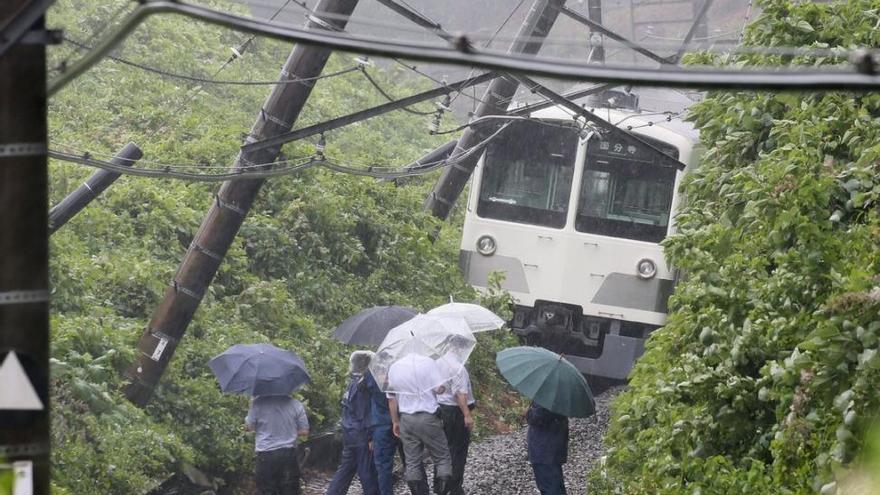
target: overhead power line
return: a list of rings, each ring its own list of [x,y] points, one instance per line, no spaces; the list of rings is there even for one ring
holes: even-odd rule
[[[380,40],[359,36],[343,36],[333,33],[306,30],[296,27],[237,16],[179,1],[147,0],[139,6],[110,34],[104,37],[90,53],[52,81],[47,91],[51,96],[106,55],[148,17],[163,13],[174,13],[218,25],[273,38],[327,47],[351,52],[445,63],[452,63],[503,71],[510,71],[566,79],[580,79],[625,84],[662,85],[678,87],[757,89],[805,89],[866,90],[880,88],[880,76],[876,75],[877,52],[869,50],[848,53],[856,58],[850,70],[805,69],[751,70],[735,69],[662,67],[655,69],[647,69],[617,66],[593,66],[577,61],[538,58],[480,50],[467,43],[467,38],[457,39],[455,43],[461,50],[422,43]]]
[[[409,167],[358,166],[344,165],[331,159],[319,158],[315,155],[307,157],[280,161],[251,168],[240,168],[230,172],[228,168],[224,168],[222,173],[187,172],[182,170],[205,170],[221,168],[197,165],[162,164],[158,167],[148,168],[137,166],[121,166],[106,160],[96,158],[100,153],[85,152],[73,153],[50,149],[49,154],[51,158],[116,172],[122,174],[153,178],[176,179],[203,182],[219,182],[231,180],[263,179],[294,174],[313,167],[322,167],[335,172],[387,180],[428,174],[439,169],[451,166],[481,151],[491,142],[502,134],[509,124],[503,125],[495,132],[454,159],[444,159],[419,164],[417,168]]]
[[[107,58],[115,62],[166,77],[184,80],[204,84],[231,85],[242,85],[246,86],[261,85],[291,84],[312,82],[317,80],[339,76],[360,70],[358,66],[354,66],[334,72],[310,78],[302,78],[259,81],[253,80],[221,80],[193,75],[179,73],[136,62],[120,57],[112,55],[107,55]],[[93,47],[68,37],[64,37],[64,40],[83,50],[91,50]]]

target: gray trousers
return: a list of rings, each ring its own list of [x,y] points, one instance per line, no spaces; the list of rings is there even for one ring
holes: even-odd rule
[[[400,433],[406,460],[405,481],[416,481],[424,479],[425,474],[421,461],[424,450],[427,450],[436,468],[436,476],[449,478],[452,474],[452,468],[451,459],[442,422],[435,414],[421,412],[413,414],[400,413]]]

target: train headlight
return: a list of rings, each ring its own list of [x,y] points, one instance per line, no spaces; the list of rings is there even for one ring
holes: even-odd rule
[[[484,235],[479,237],[476,243],[476,248],[479,253],[485,256],[489,256],[495,253],[497,247],[495,239],[489,235]]]
[[[640,260],[637,264],[637,273],[640,278],[645,279],[650,279],[654,277],[657,272],[657,268],[655,263],[653,260],[646,258]]]

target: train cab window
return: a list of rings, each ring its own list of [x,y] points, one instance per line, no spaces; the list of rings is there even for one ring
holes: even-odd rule
[[[609,137],[593,138],[587,146],[587,156],[578,205],[575,226],[577,231],[651,242],[659,242],[665,237],[669,222],[676,170],[657,164],[652,150],[614,142]],[[677,158],[677,150],[659,141],[642,138],[657,148]]]
[[[559,123],[543,123],[531,121],[518,121],[512,123],[502,134],[487,146],[483,167],[483,174],[477,212],[482,217],[559,228],[565,225],[572,185],[573,168],[578,141],[578,129]]]

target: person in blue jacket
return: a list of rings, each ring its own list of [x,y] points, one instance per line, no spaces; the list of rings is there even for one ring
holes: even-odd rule
[[[325,495],[346,495],[355,474],[359,477],[364,495],[379,495],[376,472],[371,451],[370,429],[371,417],[371,397],[366,378],[368,374],[367,368],[373,355],[367,351],[355,351],[350,358],[350,380],[342,401],[343,450],[339,466],[333,477]]]
[[[399,441],[392,433],[392,420],[386,395],[379,387],[374,377],[368,372],[365,379],[370,393],[371,401],[370,435],[371,434],[373,459],[377,474],[378,486],[380,495],[394,495],[393,487],[394,481],[393,477],[394,459],[395,452],[399,446]]]
[[[535,481],[541,495],[566,495],[562,466],[567,460],[569,431],[568,418],[548,410],[533,402],[530,406],[526,414],[528,429],[527,435],[528,457],[534,472]]]

